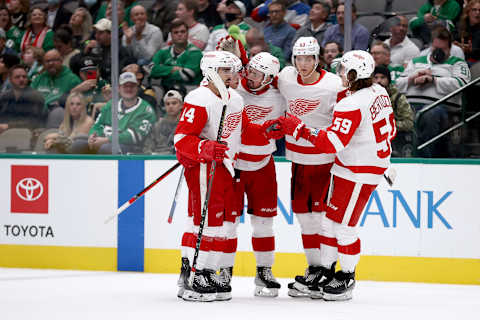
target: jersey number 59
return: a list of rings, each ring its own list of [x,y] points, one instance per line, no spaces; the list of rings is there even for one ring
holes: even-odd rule
[[[377,155],[380,158],[387,158],[391,153],[391,132],[395,132],[395,125],[394,114],[390,112],[389,119],[390,127],[391,131],[389,131],[386,118],[382,118],[382,119],[378,121],[373,123],[373,128],[376,140],[378,146]]]

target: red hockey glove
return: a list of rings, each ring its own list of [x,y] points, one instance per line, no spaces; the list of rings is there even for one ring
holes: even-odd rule
[[[225,152],[229,149],[226,143],[224,142],[221,143],[216,141],[210,140],[206,140],[201,146],[201,150],[199,154],[199,158],[201,162],[209,162],[214,160],[218,162],[221,162],[226,156]]]
[[[265,135],[268,139],[276,139],[274,140],[280,139],[284,137],[284,133],[282,130],[281,124],[278,118],[274,120],[268,120],[263,123],[262,128],[263,131]]]
[[[299,119],[295,116],[291,114],[287,113],[286,117],[280,117],[279,120],[281,124],[282,131],[287,135],[293,136],[297,141],[300,137],[302,132],[305,128],[305,124]]]
[[[232,53],[238,57],[241,61],[243,66],[244,66],[248,63],[248,59],[246,51],[241,41],[236,39],[229,35],[225,37],[222,37],[218,42],[216,48],[217,51],[227,51]]]

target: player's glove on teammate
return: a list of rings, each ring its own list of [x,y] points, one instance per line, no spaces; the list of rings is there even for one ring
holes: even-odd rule
[[[227,51],[232,53],[238,57],[242,61],[242,65],[244,65],[248,64],[248,59],[246,51],[243,45],[240,40],[238,40],[229,35],[225,37],[222,37],[218,42],[216,48],[217,51]]]
[[[284,134],[293,136],[297,141],[302,135],[303,131],[307,130],[305,125],[300,119],[295,116],[291,114],[287,113],[286,116],[283,116],[278,119],[280,123],[282,130]]]
[[[225,141],[221,143],[216,141],[211,140],[207,140],[203,142],[200,148],[199,158],[201,162],[209,162],[214,160],[220,163],[226,156],[225,152],[229,149]]]
[[[268,139],[279,139],[283,138],[285,134],[284,135],[280,121],[277,119],[273,120],[269,120],[265,121],[262,125],[262,129],[265,135]]]

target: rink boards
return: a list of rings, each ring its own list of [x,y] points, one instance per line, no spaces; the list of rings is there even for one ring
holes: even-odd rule
[[[167,273],[176,273],[179,269],[180,253],[178,249],[185,222],[187,198],[187,190],[184,182],[172,224],[166,223],[180,174],[180,167],[161,182],[109,224],[103,223],[118,207],[175,164],[174,158],[139,156],[120,157],[36,156],[13,156],[3,155],[0,160],[0,267],[21,267],[98,270],[124,270]],[[480,284],[480,211],[476,200],[480,195],[477,184],[480,179],[480,160],[419,160],[393,160],[397,173],[397,180],[393,188],[382,182],[370,199],[360,220],[360,235],[362,243],[362,255],[357,271],[358,279],[401,281]],[[278,214],[275,219],[276,253],[274,272],[278,277],[290,277],[303,272],[306,262],[302,251],[299,227],[290,209],[290,163],[278,158],[276,164],[279,189]],[[249,218],[247,214],[239,228],[239,239],[235,270],[235,275],[254,275],[255,262],[251,247]]]

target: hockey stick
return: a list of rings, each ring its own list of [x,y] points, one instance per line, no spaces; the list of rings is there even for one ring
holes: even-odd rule
[[[106,224],[119,215],[133,203],[141,197],[158,183],[166,177],[178,167],[181,165],[178,161],[177,163],[170,168],[164,173],[154,181],[145,188],[130,199],[117,209],[117,211],[112,215],[107,218],[104,223]]]
[[[170,224],[172,223],[173,217],[178,199],[180,192],[178,191],[180,191],[183,179],[184,171],[184,167],[182,167],[182,168],[177,186],[174,198],[172,204],[167,222]]]
[[[213,179],[215,172],[216,166],[216,162],[217,161],[213,160],[211,166],[208,179],[208,183],[205,200],[202,209],[201,217],[197,239],[195,249],[190,275],[187,283],[191,286],[193,285],[193,280],[199,253],[200,249],[201,240],[202,236],[207,213],[208,207],[212,186]],[[210,69],[207,72],[207,79],[213,82],[213,83],[218,90],[220,94],[222,101],[223,107],[216,139],[217,142],[220,142],[223,129],[223,122],[225,117],[229,94],[227,89],[223,81],[218,74],[218,73]]]

